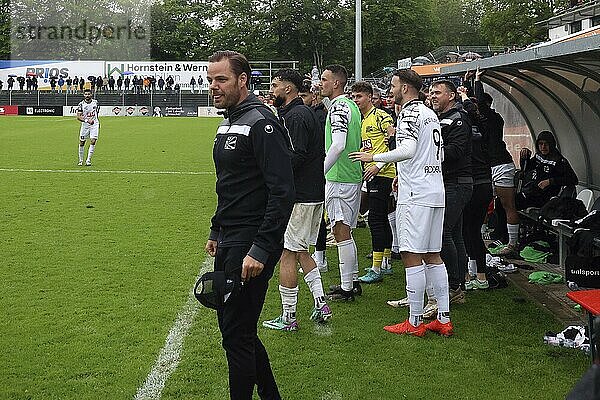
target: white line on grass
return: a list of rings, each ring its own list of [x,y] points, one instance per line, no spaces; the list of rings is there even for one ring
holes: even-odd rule
[[[332,336],[333,332],[333,330],[330,323],[328,324],[314,324],[314,328],[313,331],[316,335],[321,336]]]
[[[83,169],[75,169],[71,170],[59,169],[55,170],[51,169],[32,169],[10,168],[0,168],[0,172],[32,172],[55,173],[94,173],[117,174],[150,174],[183,175],[214,175],[215,173],[211,171],[154,171],[132,170],[105,170]]]
[[[193,287],[189,295],[186,303],[180,311],[174,324],[170,330],[165,343],[143,385],[139,387],[134,398],[136,400],[156,400],[160,399],[162,391],[168,378],[176,369],[180,361],[180,355],[183,345],[184,340],[195,318],[197,312],[199,308],[199,304],[193,293]],[[199,272],[198,277],[212,269],[213,265],[213,257],[207,257],[202,266]]]

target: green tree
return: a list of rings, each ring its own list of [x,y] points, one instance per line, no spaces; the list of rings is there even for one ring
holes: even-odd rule
[[[434,46],[435,40],[434,32],[430,29],[433,24],[432,8],[429,3],[416,0],[407,0],[400,2],[393,0],[364,0],[363,5],[364,10],[362,22],[363,32],[363,69],[366,76],[387,65],[394,64],[399,59],[406,57],[414,57],[425,53]]]
[[[432,12],[432,23],[429,28],[433,35],[433,41],[435,46],[450,45],[454,46],[467,45],[483,45],[488,44],[487,39],[482,36],[480,32],[480,24],[483,13],[482,0],[430,0]]]
[[[238,51],[246,55],[252,60],[263,60],[274,59],[274,51],[275,37],[270,30],[268,10],[269,6],[268,2],[260,0],[222,0],[218,12],[213,21],[213,29],[210,46],[212,51],[225,49]]]
[[[552,1],[538,0],[484,0],[484,13],[481,23],[481,32],[488,40],[490,44],[508,46],[514,45],[522,46],[541,41],[546,38],[546,33],[545,29],[535,25],[535,23],[546,19],[553,15],[553,7],[557,6],[556,2]]]
[[[9,13],[10,0],[0,0],[0,59],[5,60],[10,59],[10,11]]]
[[[211,53],[212,28],[207,23],[213,18],[214,2],[207,0],[166,0],[161,3],[153,3],[151,11],[151,54],[153,59],[158,60],[205,60]]]
[[[309,71],[312,65],[317,65],[321,70],[326,64],[339,63],[349,68],[353,67],[354,40],[354,13],[346,6],[335,0],[302,0],[298,2],[290,0],[278,0],[271,3],[269,23],[276,40],[274,51],[279,57],[300,60],[301,70]]]

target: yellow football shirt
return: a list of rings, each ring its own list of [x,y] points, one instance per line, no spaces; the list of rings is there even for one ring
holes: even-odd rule
[[[378,154],[388,152],[389,148],[386,144],[387,130],[388,126],[393,125],[393,119],[388,113],[373,106],[362,120],[362,129],[361,133],[362,143],[362,150],[371,154]],[[379,171],[378,176],[394,178],[396,174],[395,165],[392,163],[388,163]],[[366,168],[377,163],[373,162],[370,163],[365,163],[364,167]]]

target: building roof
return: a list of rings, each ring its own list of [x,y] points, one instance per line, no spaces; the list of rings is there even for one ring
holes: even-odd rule
[[[546,20],[541,21],[536,24],[547,29],[550,29],[562,26],[578,21],[600,15],[600,1],[596,0],[568,10],[560,14],[554,16]]]

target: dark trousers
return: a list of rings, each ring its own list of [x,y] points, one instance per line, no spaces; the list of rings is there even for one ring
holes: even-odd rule
[[[482,273],[486,272],[486,248],[481,233],[481,227],[485,219],[490,201],[492,200],[493,194],[492,184],[490,183],[477,184],[473,185],[473,190],[471,198],[464,209],[468,211],[463,213],[463,234],[466,250],[469,257],[477,261],[477,273]]]
[[[269,281],[273,274],[274,268],[281,255],[281,250],[271,255],[260,275],[251,279],[242,286],[240,292],[227,302],[225,306],[217,312],[219,325],[222,336],[222,345],[225,350],[229,369],[229,376],[230,398],[234,400],[251,400],[255,384],[261,399],[277,400],[281,399],[270,364],[267,352],[257,334],[257,324],[264,303]],[[235,247],[218,247],[215,262],[215,270],[224,270],[228,276],[240,277],[243,258],[247,255],[250,245]]]
[[[463,210],[471,197],[473,184],[453,183],[445,183],[445,196],[446,202],[445,207],[443,231],[441,256],[446,266],[447,270],[450,288],[455,290],[464,283],[464,279],[467,268],[467,256],[462,232]]]
[[[327,226],[324,215],[323,214],[323,218],[321,220],[319,231],[315,248],[316,251],[325,251],[326,249],[327,231]]]
[[[369,210],[368,220],[372,241],[372,250],[378,252],[383,252],[385,248],[391,248],[392,242],[392,233],[388,218],[388,205],[392,186],[393,178],[375,176],[371,181],[367,182],[367,187]]]
[[[497,240],[501,240],[503,243],[507,243],[508,241],[507,218],[506,213],[499,198],[496,198],[494,204],[494,212],[496,219],[493,233],[492,238]]]

